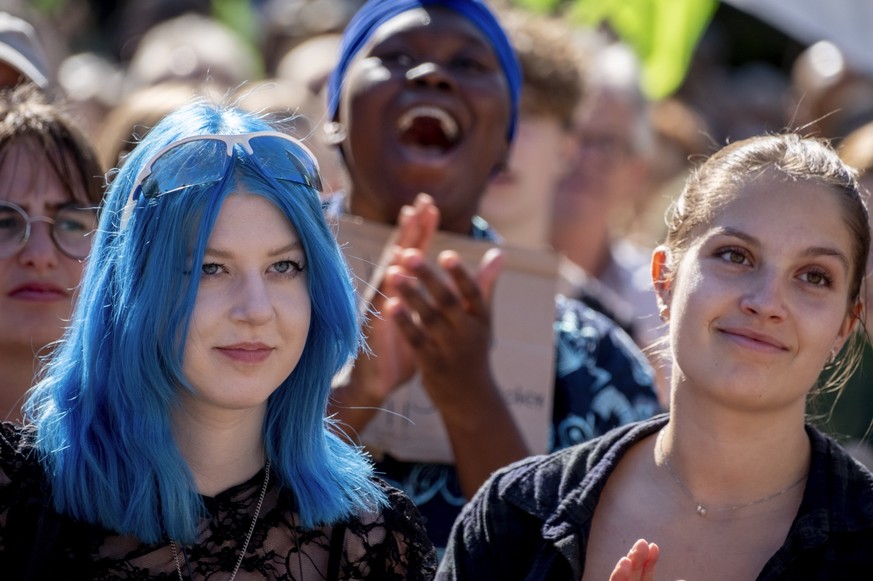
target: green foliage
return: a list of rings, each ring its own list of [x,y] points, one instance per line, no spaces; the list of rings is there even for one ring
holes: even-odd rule
[[[595,27],[605,23],[633,48],[641,62],[643,70],[643,90],[651,99],[660,99],[668,96],[678,88],[684,78],[699,40],[711,20],[717,6],[717,0],[516,0],[512,2],[520,7],[547,13],[563,13],[572,22]]]
[[[606,21],[616,33],[635,50],[643,65],[643,89],[650,98],[659,99],[670,95],[682,82],[698,42],[710,21],[717,6],[717,0],[574,0],[569,16],[592,27]]]
[[[562,4],[562,0],[515,0],[514,4],[522,8],[537,12],[549,14],[557,11],[558,7]]]
[[[31,0],[33,9],[44,14],[50,14],[59,11],[66,4],[65,0]]]
[[[251,48],[255,54],[259,54],[258,38],[259,28],[254,11],[248,0],[212,0],[212,14],[214,18],[237,33]]]
[[[255,45],[257,40],[258,27],[253,9],[247,0],[212,0],[212,14],[219,21],[233,30],[249,43]]]

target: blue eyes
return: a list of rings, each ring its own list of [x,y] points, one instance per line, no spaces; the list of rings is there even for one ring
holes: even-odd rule
[[[215,275],[219,273],[222,267],[216,263],[205,263],[202,267],[202,272],[204,275],[211,276]]]
[[[267,271],[268,274],[274,274],[283,277],[292,278],[304,270],[305,266],[299,262],[292,260],[281,260],[271,264]],[[202,265],[201,272],[204,277],[216,277],[228,272],[227,268],[223,264],[214,262],[207,262]]]
[[[277,262],[273,266],[274,270],[279,274],[298,273],[303,270],[303,266],[299,263],[295,261],[289,260],[285,260]]]

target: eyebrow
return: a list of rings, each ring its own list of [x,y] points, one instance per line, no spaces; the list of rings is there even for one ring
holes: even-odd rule
[[[75,203],[78,204],[78,200],[69,199],[64,201],[57,201],[47,202],[43,204],[46,210],[50,212],[56,212],[63,207],[69,204]],[[29,215],[32,211],[30,201],[31,200],[14,201],[10,199],[3,199],[2,201],[15,204],[26,211]]]
[[[810,257],[831,256],[839,259],[847,271],[851,271],[850,261],[843,252],[831,247],[826,247],[815,246],[804,249],[802,256],[806,257]],[[726,235],[738,238],[756,246],[760,246],[760,242],[754,237],[742,231],[728,227],[716,228],[716,234]]]
[[[269,257],[273,257],[293,251],[302,249],[302,246],[299,240],[295,240],[295,241],[282,247],[271,250],[267,253]],[[206,247],[204,254],[224,259],[230,259],[234,257],[234,252],[220,248]]]

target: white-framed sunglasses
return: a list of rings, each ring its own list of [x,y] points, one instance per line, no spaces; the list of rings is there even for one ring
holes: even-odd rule
[[[138,172],[122,214],[122,226],[128,220],[140,196],[154,198],[193,186],[201,186],[217,182],[224,178],[233,160],[235,146],[240,144],[249,159],[268,177],[307,186],[321,193],[323,188],[317,161],[309,149],[296,138],[273,130],[239,134],[210,134],[187,137],[168,144],[152,156]]]

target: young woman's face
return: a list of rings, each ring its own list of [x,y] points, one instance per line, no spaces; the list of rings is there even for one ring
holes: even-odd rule
[[[269,201],[259,196],[238,192],[228,197],[222,207],[208,242],[202,265],[198,265],[200,284],[184,350],[183,372],[196,393],[182,398],[189,411],[211,409],[232,410],[249,409],[265,405],[269,396],[293,371],[304,349],[309,329],[311,306],[308,290],[304,252],[296,232],[281,212]]]
[[[50,224],[44,221],[32,222],[28,241],[22,249],[8,257],[0,258],[0,349],[23,349],[33,352],[60,338],[70,319],[73,301],[73,292],[81,280],[83,261],[67,257],[53,242]],[[20,142],[11,146],[0,165],[0,200],[13,203],[23,209],[31,217],[54,217],[60,207],[73,201],[64,183],[41,154],[33,150],[34,145]]]
[[[681,259],[669,288],[659,290],[660,298],[670,306],[670,333],[675,365],[674,374],[681,387],[734,407],[761,410],[794,406],[802,413],[806,396],[833,350],[842,346],[853,326],[849,293],[854,246],[836,193],[820,185],[780,180],[766,173],[744,187],[718,210],[709,223],[698,226],[687,252]]]
[[[339,118],[349,133],[342,146],[352,182],[352,211],[367,218],[392,223],[402,205],[410,203],[418,193],[425,192],[434,197],[443,217],[443,228],[467,233],[485,186],[497,166],[505,160],[508,151],[507,132],[510,115],[509,88],[498,59],[485,35],[463,16],[445,9],[417,9],[398,15],[381,26],[351,65],[345,78]]]

